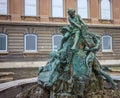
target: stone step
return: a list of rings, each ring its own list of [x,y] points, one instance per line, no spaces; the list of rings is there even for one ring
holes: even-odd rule
[[[14,74],[14,72],[0,72],[0,77],[7,76],[15,75]]]
[[[13,78],[14,72],[0,72],[0,83],[11,81],[13,80]]]
[[[0,78],[0,83],[8,82],[13,80],[13,77],[2,77],[4,78]]]
[[[112,72],[119,72],[120,74],[120,69],[112,69]]]

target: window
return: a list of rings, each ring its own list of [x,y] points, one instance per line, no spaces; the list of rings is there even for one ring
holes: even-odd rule
[[[36,16],[37,14],[37,9],[36,4],[37,6],[37,0],[25,0],[25,16]]]
[[[52,17],[63,17],[64,15],[63,14],[64,12],[63,11],[64,7],[63,4],[63,0],[52,0]]]
[[[102,35],[102,51],[105,52],[111,52],[112,50],[112,37],[108,35],[104,35],[103,37]]]
[[[88,18],[88,0],[78,0],[77,5],[77,10],[79,15],[83,18]]]
[[[28,34],[24,36],[24,48],[25,52],[37,52],[37,36],[33,34]]]
[[[101,0],[101,19],[111,19],[111,5],[110,0]]]
[[[0,34],[0,52],[7,52],[7,35],[5,34]]]
[[[7,15],[7,0],[0,0],[0,14],[5,15]]]
[[[62,38],[64,36],[60,35],[53,35],[52,38],[52,49],[53,51],[57,51],[60,47]]]

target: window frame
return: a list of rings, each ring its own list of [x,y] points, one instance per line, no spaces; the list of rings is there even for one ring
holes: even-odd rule
[[[0,33],[0,36],[3,35],[6,37],[6,49],[4,50],[0,50],[0,52],[8,52],[8,35],[6,34]]]
[[[59,34],[54,34],[56,35],[52,35],[52,51],[57,51],[59,50],[55,50],[54,47],[54,38],[55,36],[59,36],[63,37],[63,35]]]
[[[53,16],[53,0],[51,0],[51,17],[60,18],[62,18],[66,15],[63,14],[65,13],[64,8],[65,10],[64,5],[64,0],[62,0],[63,4],[62,2],[63,9],[62,14],[64,15],[60,16]]]
[[[112,44],[112,36],[108,35],[103,35],[102,38],[102,52],[112,52],[113,51],[112,47],[113,49]],[[104,49],[103,40],[104,37],[109,37],[110,38],[110,42],[111,48],[109,49]]]
[[[82,17],[80,18],[87,19],[88,19],[90,15],[89,16],[90,12],[89,7],[89,2],[90,1],[86,0],[87,2],[87,10],[86,8],[87,12],[87,17]],[[77,4],[77,14],[79,14],[78,11],[78,4],[79,0],[77,0],[76,4],[77,2],[76,6]],[[81,15],[80,14],[80,16],[81,16]]]
[[[110,4],[110,11],[109,9],[110,13],[110,18],[102,18],[102,0],[100,0],[100,19],[105,20],[112,20],[113,16],[112,15],[112,0],[108,0]]]
[[[35,34],[25,34],[24,37],[24,52],[37,52],[38,51],[37,48],[37,35]],[[28,36],[34,36],[35,38],[35,44],[34,42],[35,46],[35,50],[29,50],[25,49],[28,47],[26,47],[27,43],[26,42],[26,37]]]
[[[7,7],[6,10],[7,8],[6,14],[1,14],[0,12],[0,15],[8,15],[9,11],[8,12],[9,4],[9,0],[5,0],[7,1],[6,5],[7,3]]]
[[[38,14],[38,0],[36,0],[36,15],[26,15],[25,12],[25,0],[24,1],[24,16],[37,16]]]

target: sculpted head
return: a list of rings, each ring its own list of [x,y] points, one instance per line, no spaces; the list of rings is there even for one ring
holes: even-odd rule
[[[75,15],[75,10],[71,8],[68,9],[68,14],[70,17],[74,17]]]

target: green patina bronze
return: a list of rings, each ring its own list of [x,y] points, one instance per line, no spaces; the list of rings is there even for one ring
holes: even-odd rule
[[[85,98],[86,95],[91,92],[102,90],[104,89],[103,78],[103,77],[107,78],[105,79],[110,82],[113,88],[115,88],[116,84],[108,74],[104,71],[103,70],[97,58],[96,53],[100,48],[101,44],[101,38],[100,36],[88,31],[87,28],[87,26],[80,17],[79,15],[76,15],[74,10],[72,9],[68,9],[68,15],[69,15],[68,19],[70,23],[70,25],[65,26],[61,28],[60,27],[60,32],[64,35],[62,40],[61,43],[60,49],[56,52],[51,52],[50,54],[50,58],[46,66],[42,67],[39,68],[38,78],[38,82],[40,85],[41,86],[50,90],[50,98]]]

